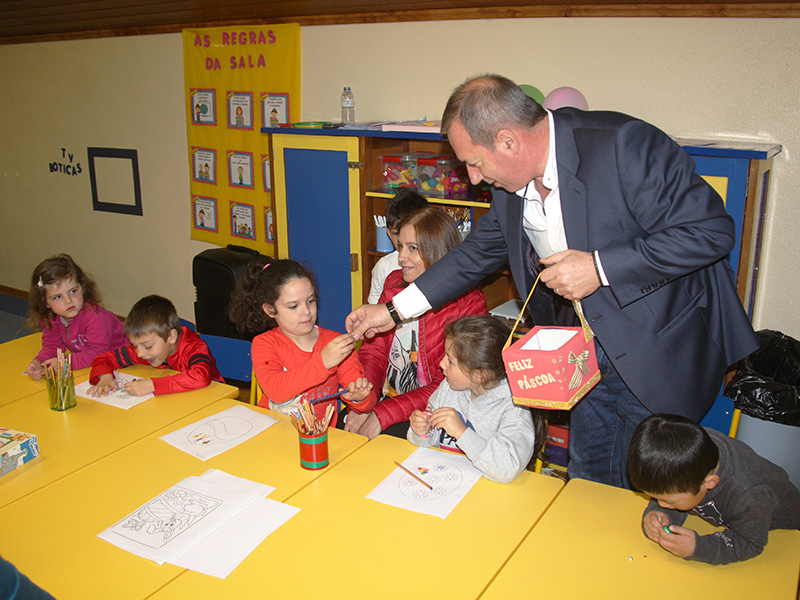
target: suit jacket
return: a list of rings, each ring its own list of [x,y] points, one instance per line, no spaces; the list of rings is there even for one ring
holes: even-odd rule
[[[569,249],[597,251],[611,286],[601,288],[582,301],[584,312],[608,357],[635,396],[652,412],[672,412],[699,421],[717,396],[727,367],[757,349],[758,343],[734,287],[734,274],[726,258],[735,243],[735,227],[717,193],[696,174],[693,160],[665,134],[649,124],[619,113],[582,111],[566,108],[554,112],[558,177],[564,224]],[[434,308],[476,286],[485,275],[508,263],[520,296],[526,298],[534,279],[525,263],[529,241],[522,227],[523,198],[495,188],[491,208],[466,240],[418,278],[415,282]],[[556,325],[551,303],[545,302],[538,289],[532,315],[538,325]]]

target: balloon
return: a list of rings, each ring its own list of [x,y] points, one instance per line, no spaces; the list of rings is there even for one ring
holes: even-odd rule
[[[544,108],[552,110],[564,107],[572,107],[584,110],[588,110],[588,104],[583,94],[576,89],[571,87],[559,87],[550,92],[545,98],[542,104]]]
[[[540,90],[533,86],[527,84],[523,84],[519,86],[527,95],[538,103],[542,104],[545,98],[544,94]]]

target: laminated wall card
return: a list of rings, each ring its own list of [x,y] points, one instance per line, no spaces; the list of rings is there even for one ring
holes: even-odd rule
[[[0,427],[0,476],[5,475],[25,463],[39,455],[38,441],[35,435],[14,430]]]
[[[553,327],[538,326],[502,352],[508,380],[515,403],[530,407],[548,409],[570,409],[599,381],[600,377],[593,340],[587,340],[581,328]]]

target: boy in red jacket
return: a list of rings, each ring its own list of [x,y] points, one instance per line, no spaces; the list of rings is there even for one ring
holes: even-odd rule
[[[124,323],[124,332],[132,344],[97,356],[92,363],[89,394],[94,397],[106,395],[118,387],[113,375],[114,369],[127,367],[136,364],[148,364],[154,367],[179,371],[176,375],[146,379],[138,379],[125,384],[124,391],[138,397],[151,393],[158,395],[194,390],[208,386],[212,380],[225,383],[207,346],[196,333],[181,325],[177,312],[171,301],[160,296],[152,295],[141,299],[133,306]]]

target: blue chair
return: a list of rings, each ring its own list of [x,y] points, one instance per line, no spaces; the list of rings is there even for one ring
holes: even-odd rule
[[[740,411],[734,407],[734,403],[732,399],[723,395],[719,395],[714,403],[700,422],[701,426],[707,427],[715,429],[728,436],[735,437],[738,426]]]
[[[252,374],[251,343],[241,339],[229,338],[199,333],[199,337],[206,342],[220,372],[225,379],[231,379],[244,382],[251,382]]]
[[[194,331],[196,331],[196,327],[194,323],[185,319],[181,318],[179,318],[180,323],[182,326],[186,326],[189,330]]]

